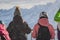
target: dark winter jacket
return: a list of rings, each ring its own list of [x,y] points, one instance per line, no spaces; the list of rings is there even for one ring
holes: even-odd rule
[[[20,40],[18,39],[23,40],[27,40],[26,36],[25,35],[25,34],[29,34],[31,31],[31,30],[26,22],[23,22],[22,18],[20,17],[22,16],[15,16],[13,19],[12,23],[11,21],[7,29],[12,40]]]

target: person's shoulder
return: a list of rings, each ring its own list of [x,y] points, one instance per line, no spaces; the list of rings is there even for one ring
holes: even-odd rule
[[[1,23],[0,25],[2,25]]]
[[[0,28],[4,28],[4,24],[0,24]]]
[[[54,25],[50,24],[49,23],[48,28],[53,28],[53,26]]]
[[[23,23],[26,24],[28,23],[24,21]]]
[[[51,24],[47,25],[52,27],[54,25]]]
[[[8,24],[11,25],[13,24],[13,21],[12,21]]]
[[[9,27],[13,26],[13,21],[11,21],[8,26],[7,28],[11,28]]]
[[[39,27],[39,25],[37,24],[35,24],[34,27],[35,28]]]
[[[14,22],[12,21],[8,24],[12,24]]]
[[[4,26],[4,24],[0,24],[0,26]]]

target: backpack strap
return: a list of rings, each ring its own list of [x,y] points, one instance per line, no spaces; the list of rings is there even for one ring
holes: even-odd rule
[[[42,24],[41,26],[38,22],[37,25],[38,23],[39,27],[42,27]]]

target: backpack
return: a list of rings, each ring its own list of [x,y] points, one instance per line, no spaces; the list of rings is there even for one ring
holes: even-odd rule
[[[38,35],[36,40],[50,40],[51,35],[50,34],[48,27],[41,25],[39,23],[37,24],[41,27],[38,29]]]

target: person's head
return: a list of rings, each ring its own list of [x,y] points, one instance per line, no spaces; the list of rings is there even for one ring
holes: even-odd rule
[[[18,15],[21,16],[21,14],[19,9],[20,8],[16,6],[15,13],[14,11],[14,16]]]
[[[39,17],[40,19],[43,18],[47,18],[48,19],[47,13],[45,12],[41,12]]]
[[[23,20],[21,16],[17,15],[16,16],[15,15],[13,19],[14,23],[19,23],[23,22]]]
[[[40,24],[46,26],[49,24],[48,18],[46,12],[42,12],[41,14],[40,12],[40,16],[38,22]]]
[[[2,21],[0,19],[0,24],[2,24]]]

